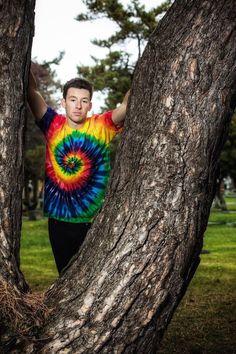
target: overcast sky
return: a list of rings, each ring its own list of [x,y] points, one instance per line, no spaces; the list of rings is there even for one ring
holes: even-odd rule
[[[66,51],[60,65],[55,67],[58,77],[63,83],[77,75],[76,66],[81,64],[86,65],[94,64],[90,56],[100,57],[104,57],[106,52],[105,50],[91,44],[91,40],[95,38],[99,38],[103,39],[109,37],[116,28],[114,24],[107,20],[101,20],[89,23],[76,21],[75,18],[79,13],[86,11],[86,7],[81,0],[36,0],[35,17],[35,35],[33,41],[32,54],[32,58],[36,58],[40,62],[44,60],[51,60],[58,56],[60,51]],[[162,0],[140,0],[148,9],[163,2]],[[123,3],[129,3],[129,0],[122,0]],[[95,103],[94,108],[97,108]]]

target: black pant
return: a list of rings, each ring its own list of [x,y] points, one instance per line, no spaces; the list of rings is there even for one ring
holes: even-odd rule
[[[57,268],[59,273],[61,272],[63,268],[67,265],[70,260],[78,251],[81,246],[90,227],[92,223],[73,223],[65,222],[49,218],[48,222],[48,226],[49,236],[54,256]]]

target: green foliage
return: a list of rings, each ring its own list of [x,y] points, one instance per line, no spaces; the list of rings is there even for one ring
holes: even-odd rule
[[[104,17],[116,23],[118,30],[106,40],[96,40],[93,42],[100,46],[108,48],[121,41],[122,42],[128,39],[134,39],[139,42],[143,42],[148,39],[150,33],[154,30],[157,25],[157,17],[167,11],[171,3],[170,0],[166,1],[160,6],[153,8],[149,11],[145,11],[145,6],[140,4],[139,0],[132,0],[126,8],[119,0],[83,0],[89,11],[85,14],[80,14],[77,16],[77,20],[82,21],[95,20]]]
[[[108,48],[121,41],[122,42],[128,39],[136,39],[140,44],[147,40],[151,33],[157,25],[157,17],[167,11],[171,3],[170,0],[166,1],[161,5],[151,9],[150,11],[145,11],[145,6],[140,4],[138,0],[131,1],[126,8],[119,0],[100,0],[102,1],[94,0],[83,0],[84,4],[88,7],[88,12],[85,14],[81,14],[77,16],[77,20],[82,21],[89,21],[104,17],[116,23],[118,29],[111,37],[106,40],[96,40],[93,42],[100,46]]]
[[[119,0],[112,1],[110,0],[83,0],[88,9],[88,13],[77,15],[77,21],[89,21],[104,18],[104,17],[112,21],[116,24],[117,30],[108,39],[104,40],[94,39],[92,42],[96,45],[103,48],[107,48],[108,53],[104,59],[97,59],[93,57],[94,62],[94,66],[82,66],[78,67],[78,73],[93,83],[95,91],[101,91],[107,94],[104,110],[111,109],[121,102],[125,94],[131,86],[132,77],[136,62],[141,55],[141,51],[149,37],[158,24],[158,17],[165,13],[172,2],[170,0],[166,1],[161,5],[153,8],[149,11],[145,11],[145,6],[140,4],[139,0],[132,0],[126,8]],[[129,46],[131,41],[136,43],[137,55],[133,60],[132,53],[120,50],[120,46]]]
[[[26,173],[28,179],[32,179],[35,178],[40,179],[42,180],[44,176],[44,167],[43,169],[44,163],[45,149],[45,145],[39,145],[32,149],[27,149],[25,155],[25,175]]]
[[[79,71],[82,76],[86,78],[93,83],[95,90],[104,92],[109,94],[105,100],[105,105],[104,110],[108,110],[112,109],[116,107],[117,103],[122,102],[124,96],[131,84],[132,74],[133,69],[129,62],[129,57],[127,53],[115,51],[116,52],[112,52],[104,59],[99,60],[94,58],[95,66],[93,67],[86,66],[80,67]]]

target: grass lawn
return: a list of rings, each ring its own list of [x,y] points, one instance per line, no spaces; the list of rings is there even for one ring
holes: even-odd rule
[[[212,211],[209,221],[214,222],[208,226],[204,239],[204,251],[201,255],[201,262],[195,275],[181,303],[175,313],[162,342],[162,347],[159,353],[164,354],[236,354],[236,338],[235,334],[236,322],[236,265],[235,261],[236,255],[236,212],[222,212]],[[47,223],[46,219],[35,221],[23,220],[21,255],[21,268],[32,289],[39,291],[43,290],[50,286],[57,277],[57,273],[47,235]],[[227,198],[227,205],[231,211],[236,211],[236,198]],[[221,222],[226,224],[213,224]]]
[[[170,354],[174,353],[189,354],[236,354],[236,339],[235,335],[236,321],[236,265],[235,261],[236,251],[236,228],[229,226],[221,226],[209,226],[205,235],[204,244],[204,250],[210,252],[201,254],[201,262],[195,275],[182,301],[174,315],[170,325],[164,337],[162,344],[161,354]]]
[[[42,220],[33,221],[23,220],[22,227],[21,252],[21,269],[23,272],[27,281],[33,290],[38,291],[44,290],[50,286],[58,276],[53,256],[48,237],[47,224],[47,219],[40,219]]]

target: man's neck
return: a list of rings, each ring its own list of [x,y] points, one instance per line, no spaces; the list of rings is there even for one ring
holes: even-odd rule
[[[83,127],[86,120],[86,118],[84,118],[81,122],[77,122],[79,123],[73,121],[67,117],[66,116],[66,120],[69,127],[73,129],[79,129]]]

